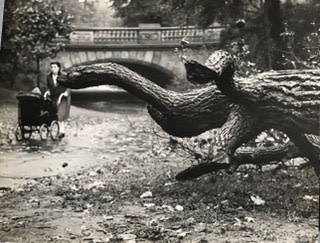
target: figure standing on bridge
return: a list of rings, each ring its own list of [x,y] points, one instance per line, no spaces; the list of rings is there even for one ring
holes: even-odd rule
[[[68,118],[70,113],[71,95],[70,89],[60,85],[57,81],[58,76],[62,75],[61,66],[62,65],[58,62],[51,62],[50,65],[51,71],[49,75],[47,77],[47,83],[48,91],[45,92],[44,97],[50,96],[50,97],[55,104],[56,104],[58,113],[58,119],[60,127],[60,133],[59,138],[63,138],[65,136],[64,125],[64,121]]]

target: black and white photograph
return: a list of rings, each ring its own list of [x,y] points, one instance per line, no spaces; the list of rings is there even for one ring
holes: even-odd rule
[[[198,243],[319,243],[320,113],[320,0],[0,0],[0,243]]]

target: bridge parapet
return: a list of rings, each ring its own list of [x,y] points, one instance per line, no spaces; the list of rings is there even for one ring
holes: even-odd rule
[[[55,40],[65,43],[63,51],[54,59],[63,63],[65,69],[69,69],[73,66],[107,62],[116,62],[124,65],[132,69],[156,82],[160,77],[165,77],[166,81],[173,80],[184,80],[186,76],[185,68],[175,50],[179,48],[181,39],[185,37],[189,42],[190,49],[187,53],[188,57],[203,62],[211,54],[212,48],[221,43],[221,33],[225,28],[215,26],[204,29],[200,29],[193,26],[185,27],[163,27],[154,24],[150,25],[145,24],[138,27],[132,28],[120,28],[80,27],[76,28],[70,37],[70,40],[65,39]],[[50,61],[48,58],[43,64],[41,68],[45,73]]]
[[[221,38],[221,32],[225,29],[221,27],[209,27],[205,29],[199,29],[194,26],[182,27],[160,27],[152,26],[148,27],[142,26],[144,27],[118,28],[110,27],[106,28],[102,27],[78,28],[71,34],[69,43],[74,45],[79,44],[111,44],[115,45],[119,44],[138,45],[162,44],[179,43],[182,38],[186,37],[190,44],[203,43],[219,43]]]

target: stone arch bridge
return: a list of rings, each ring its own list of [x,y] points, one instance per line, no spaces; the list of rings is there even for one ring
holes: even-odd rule
[[[180,47],[180,40],[185,37],[189,43],[185,55],[199,61],[204,61],[216,46],[220,43],[222,27],[210,27],[206,29],[198,29],[192,26],[186,27],[163,27],[152,25],[145,25],[137,28],[77,28],[71,35],[70,40],[58,40],[65,42],[65,46],[64,51],[59,53],[55,59],[61,62],[66,70],[77,65],[108,62],[110,61],[119,63],[127,67],[158,84],[164,86],[178,80],[185,78],[185,69],[178,56],[175,50]],[[47,60],[41,64],[42,73],[48,73],[48,69],[50,60]]]

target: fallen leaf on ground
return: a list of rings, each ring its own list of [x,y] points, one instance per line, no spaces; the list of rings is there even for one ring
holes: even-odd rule
[[[153,203],[146,203],[144,204],[143,205],[143,206],[148,208],[155,207],[155,204]]]
[[[308,200],[317,202],[317,198],[313,196],[307,195],[306,194],[303,198],[304,200]]]
[[[183,211],[184,210],[183,206],[179,205],[178,204],[175,208],[176,211]]]
[[[247,217],[247,215],[244,219],[248,222],[255,222],[255,219],[251,217]]]
[[[151,198],[153,195],[151,191],[147,191],[143,193],[140,197],[141,198]]]
[[[265,204],[265,200],[261,199],[258,195],[251,195],[250,198],[253,202],[255,205],[264,205]]]

